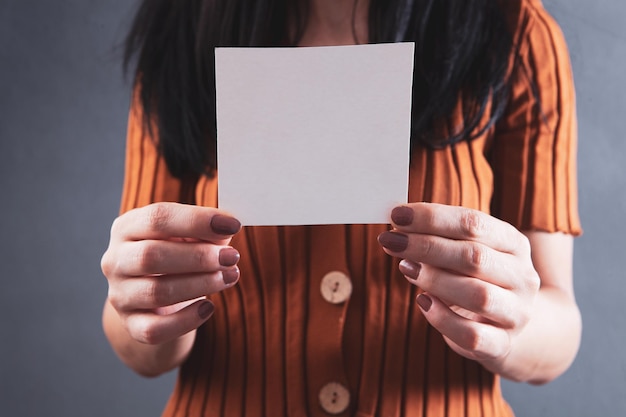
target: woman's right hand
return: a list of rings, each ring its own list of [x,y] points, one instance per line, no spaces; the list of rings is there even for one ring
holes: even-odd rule
[[[108,301],[117,312],[123,325],[133,339],[143,343],[154,345],[166,343],[195,330],[212,315],[215,306],[205,297],[233,286],[239,279],[239,270],[236,265],[239,260],[239,253],[229,245],[231,238],[242,228],[239,221],[218,209],[171,203],[155,203],[126,213],[117,218],[112,225],[109,247],[102,257],[101,268],[109,283]]]

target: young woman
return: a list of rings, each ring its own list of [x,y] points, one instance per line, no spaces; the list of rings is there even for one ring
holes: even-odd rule
[[[572,286],[572,240],[580,231],[576,202],[576,126],[573,81],[566,47],[559,29],[538,0],[300,0],[144,0],[127,39],[127,60],[136,60],[135,91],[129,122],[126,173],[120,218],[113,223],[109,247],[101,262],[110,287],[102,318],[106,334],[122,361],[142,375],[153,376],[180,367],[177,384],[164,416],[512,416],[500,392],[499,377],[539,384],[548,382],[565,371],[577,353],[581,324]],[[357,225],[240,228],[239,221],[216,207],[214,46],[316,46],[413,40],[416,44],[409,203],[390,212],[391,226]]]

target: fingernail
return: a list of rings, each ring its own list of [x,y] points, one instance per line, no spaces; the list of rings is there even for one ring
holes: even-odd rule
[[[226,286],[233,284],[239,279],[240,273],[239,269],[237,268],[233,268],[226,270],[222,271],[223,281]]]
[[[397,225],[402,226],[407,226],[412,224],[413,220],[414,214],[413,210],[409,207],[405,206],[398,206],[393,209],[391,214],[391,218],[393,222]]]
[[[212,217],[211,222],[211,227],[214,232],[221,235],[232,235],[238,232],[241,228],[241,223],[236,219],[232,217],[218,214]]]
[[[221,250],[219,254],[219,262],[221,266],[228,267],[233,266],[237,264],[240,258],[240,254],[236,249],[228,247]]]
[[[421,265],[417,263],[412,262],[405,259],[400,262],[399,267],[400,272],[404,275],[414,280],[417,279],[421,270]]]
[[[387,231],[382,233],[378,236],[378,242],[384,247],[394,252],[403,252],[408,246],[409,241],[408,236],[402,233],[395,232],[391,232]]]
[[[432,305],[432,300],[429,296],[424,294],[420,294],[416,299],[417,303],[424,312],[428,312],[430,309]]]
[[[206,301],[208,302],[204,302],[199,306],[198,311],[200,318],[204,320],[210,317],[213,313],[215,308],[212,302]]]

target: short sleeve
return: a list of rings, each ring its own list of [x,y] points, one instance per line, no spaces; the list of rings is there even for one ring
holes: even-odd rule
[[[129,114],[126,147],[125,172],[120,209],[120,213],[156,202],[175,202],[194,203],[194,184],[182,181],[172,176],[168,169],[164,159],[160,156],[154,139],[144,126],[142,107],[135,93],[133,98]]]
[[[522,230],[538,230],[578,235],[582,232],[578,213],[576,156],[577,142],[577,127],[574,83],[568,50],[561,29],[539,2],[527,0],[521,10],[517,37],[518,55],[512,71],[512,89],[507,111],[496,126],[491,157],[494,174],[494,194],[492,202],[492,213]]]

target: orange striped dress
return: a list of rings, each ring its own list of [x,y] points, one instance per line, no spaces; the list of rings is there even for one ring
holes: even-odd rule
[[[167,417],[194,416],[239,417],[325,416],[332,415],[365,417],[472,416],[509,416],[514,415],[501,394],[499,377],[450,351],[439,333],[427,324],[415,302],[416,291],[399,273],[396,260],[385,255],[377,243],[377,235],[388,228],[383,225],[337,225],[301,227],[246,227],[232,242],[241,254],[239,285],[211,297],[217,307],[214,316],[199,329],[192,353],[180,369],[177,383],[163,415]],[[411,157],[409,201],[426,201],[471,207],[489,212],[524,230],[531,229],[579,234],[576,182],[576,125],[574,88],[568,54],[561,31],[538,0],[523,0],[520,13],[515,13],[521,60],[513,72],[513,89],[507,113],[493,129],[474,141],[439,150],[415,149]],[[130,116],[122,212],[157,201],[177,201],[209,206],[216,205],[216,180],[204,177],[193,183],[182,183],[171,176],[151,139],[142,133],[140,108],[133,106]],[[340,278],[342,296],[337,300],[328,298],[328,276]],[[531,81],[538,87],[541,114],[531,90]]]

